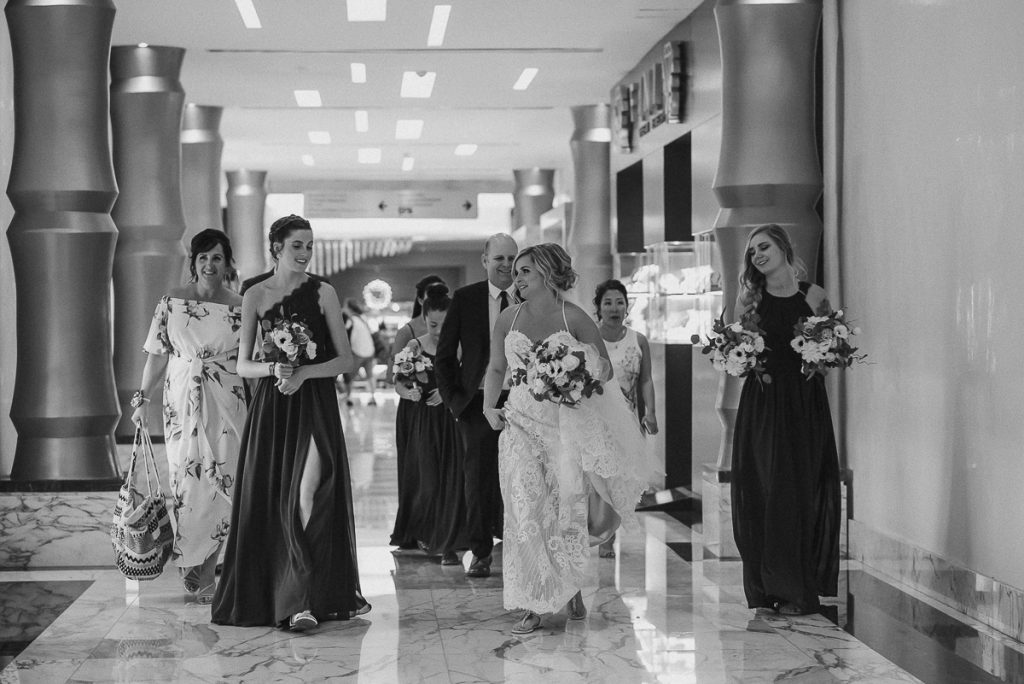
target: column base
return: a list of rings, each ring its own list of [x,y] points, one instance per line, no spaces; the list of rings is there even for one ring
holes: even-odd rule
[[[19,436],[11,476],[13,481],[68,480],[104,480],[117,479],[121,476],[116,464],[116,449],[112,435],[88,435],[64,437],[29,437]]]

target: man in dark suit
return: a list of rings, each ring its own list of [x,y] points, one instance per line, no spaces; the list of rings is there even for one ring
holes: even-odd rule
[[[464,446],[463,457],[468,536],[473,559],[466,574],[470,577],[489,577],[494,534],[501,535],[502,517],[501,493],[498,478],[498,433],[492,429],[483,414],[483,379],[489,360],[491,330],[500,311],[512,301],[512,265],[518,250],[516,242],[507,234],[501,233],[489,237],[485,244],[482,261],[488,279],[455,290],[440,334],[435,361],[435,375],[443,402],[456,418]],[[503,392],[499,407],[508,393]]]

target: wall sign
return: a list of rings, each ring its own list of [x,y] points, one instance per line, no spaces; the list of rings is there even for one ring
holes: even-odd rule
[[[638,140],[665,123],[680,123],[685,117],[686,67],[686,42],[670,40],[650,52],[625,80],[614,87],[611,96],[613,115],[613,139],[621,152],[633,152]]]

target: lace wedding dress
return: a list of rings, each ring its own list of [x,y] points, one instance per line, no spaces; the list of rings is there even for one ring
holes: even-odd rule
[[[593,490],[617,512],[625,526],[638,529],[635,506],[654,473],[642,455],[643,435],[614,379],[610,380],[602,394],[583,399],[579,405],[572,408],[534,399],[525,384],[512,387],[505,407],[506,426],[499,439],[499,473],[505,509],[503,551],[504,606],[509,609],[526,609],[539,613],[558,612],[583,585],[590,552],[588,528],[588,496]],[[505,355],[511,370],[528,367],[533,341],[520,331],[511,329],[505,340]],[[565,329],[546,337],[544,342],[582,345]],[[587,367],[593,371],[603,361],[594,347],[586,344]]]

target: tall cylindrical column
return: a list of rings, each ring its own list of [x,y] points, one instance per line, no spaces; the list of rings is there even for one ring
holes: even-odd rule
[[[183,247],[187,253],[192,237],[199,232],[208,228],[223,229],[221,206],[221,162],[223,143],[219,130],[223,109],[217,106],[205,106],[188,103],[184,109],[181,128],[181,192],[185,223],[185,232],[182,238]]]
[[[573,259],[575,269],[580,275],[576,288],[578,300],[589,312],[593,308],[590,304],[597,284],[612,277],[611,241],[610,236],[611,179],[610,164],[610,107],[605,104],[571,107],[574,129],[570,142],[574,168],[574,203],[571,223],[565,243]]]
[[[235,170],[227,172],[228,187],[227,192],[227,232],[231,241],[236,265],[241,279],[249,278],[264,272],[269,255],[264,249],[264,214],[267,191],[265,185],[267,171]]]
[[[519,248],[540,243],[540,216],[552,208],[554,199],[554,169],[528,168],[513,170],[515,184],[513,195],[514,201],[513,220],[516,228],[524,225],[526,234],[525,242]]]
[[[115,329],[114,362],[120,404],[126,407],[131,395],[140,386],[146,355],[142,350],[158,300],[171,289],[180,285],[184,258],[181,240],[185,227],[181,196],[180,167],[181,153],[180,132],[184,93],[178,78],[185,49],[159,46],[118,46],[111,49],[111,113],[114,166],[121,193],[111,213],[120,233],[114,260],[114,293]],[[160,391],[148,404],[150,425],[162,425]],[[116,432],[118,439],[130,438],[134,431],[129,410],[125,410]]]
[[[714,230],[721,258],[724,305],[731,310],[734,305],[746,241],[751,229],[766,223],[779,223],[790,233],[797,253],[807,267],[809,280],[815,277],[822,222],[813,207],[822,190],[822,177],[817,154],[814,119],[814,81],[815,49],[821,13],[821,0],[719,0],[715,10],[722,56],[723,100],[721,153],[713,188],[721,207]],[[728,468],[731,462],[732,436],[741,382],[723,373],[717,403],[724,430],[718,465]]]
[[[119,413],[111,356],[110,282],[117,232],[109,213],[118,194],[109,150],[107,84],[108,55],[115,8],[111,0],[10,0],[5,7],[13,56],[15,140],[7,194],[16,213],[7,232],[14,267],[17,309],[17,370],[10,418],[19,434],[11,476],[13,480],[110,479],[118,477],[113,432]]]

